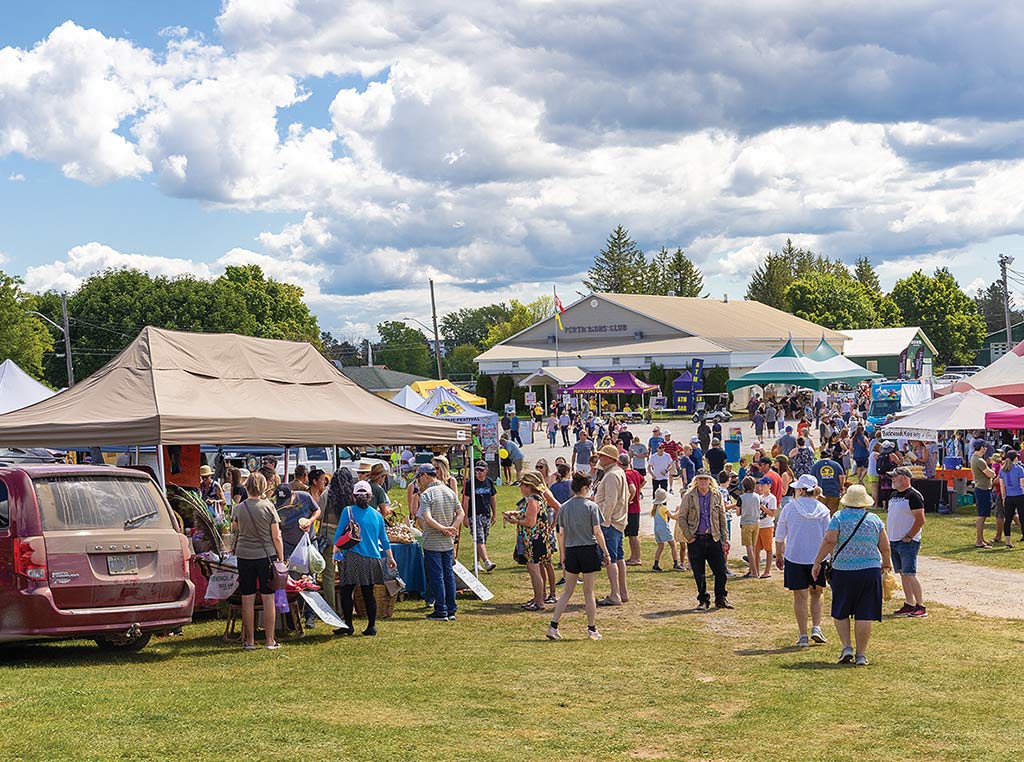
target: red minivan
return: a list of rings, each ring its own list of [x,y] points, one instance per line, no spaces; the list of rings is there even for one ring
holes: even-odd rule
[[[152,634],[172,631],[191,622],[194,594],[188,567],[191,554],[188,538],[178,532],[172,510],[152,478],[138,471],[105,467],[50,464],[0,467],[0,642],[48,639],[87,638],[109,650],[138,650],[145,646]]]

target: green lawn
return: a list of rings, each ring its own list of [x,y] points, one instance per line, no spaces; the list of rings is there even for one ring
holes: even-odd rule
[[[498,596],[488,604],[464,600],[457,623],[427,622],[418,601],[401,603],[394,619],[382,621],[378,638],[334,639],[322,624],[304,641],[286,641],[281,652],[245,652],[220,640],[224,622],[205,621],[188,628],[185,637],[155,640],[139,655],[110,656],[85,643],[22,646],[0,649],[0,697],[7,728],[0,736],[0,756],[6,759],[135,759],[165,757],[204,759],[485,759],[489,760],[653,758],[664,759],[1009,759],[1017,757],[1024,737],[1013,697],[1024,664],[1020,624],[933,606],[927,620],[885,620],[876,630],[869,669],[835,666],[839,646],[828,623],[829,644],[801,652],[788,648],[795,638],[789,598],[777,573],[771,580],[733,581],[729,589],[736,611],[694,614],[694,585],[688,574],[630,570],[632,603],[620,609],[598,611],[603,642],[585,641],[583,612],[574,611],[563,620],[563,643],[544,641],[547,616],[518,609],[530,592],[525,570],[511,562],[512,529],[498,527],[491,542],[499,569],[483,579]],[[503,487],[501,508],[509,508],[519,490]],[[932,522],[928,542],[940,535]]]
[[[921,553],[973,564],[1024,571],[1024,543],[1020,542],[1020,528],[1015,526],[1012,533],[1013,549],[1005,549],[1002,544],[991,549],[979,549],[975,547],[975,508],[973,504],[957,507],[957,513],[952,515],[942,515],[935,513],[927,513],[923,531]],[[986,521],[985,539],[991,543],[994,536],[996,520],[993,516]],[[885,513],[881,511],[880,516],[885,520]]]

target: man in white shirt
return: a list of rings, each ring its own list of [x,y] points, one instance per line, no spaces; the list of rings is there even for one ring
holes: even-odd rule
[[[658,489],[664,489],[667,493],[668,489],[670,471],[673,461],[672,457],[665,451],[664,442],[658,444],[656,452],[649,456],[647,462],[653,486],[653,491],[656,493]]]

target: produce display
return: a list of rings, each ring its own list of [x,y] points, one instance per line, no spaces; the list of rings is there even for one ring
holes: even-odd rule
[[[416,542],[416,537],[410,527],[405,524],[398,524],[396,525],[387,527],[386,531],[388,538],[391,543],[404,544],[410,544]]]

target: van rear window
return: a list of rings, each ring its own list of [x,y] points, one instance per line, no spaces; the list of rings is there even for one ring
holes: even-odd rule
[[[152,513],[156,515],[133,522],[133,527],[171,527],[168,514],[156,486],[148,480],[118,477],[43,477],[34,481],[43,529],[53,531],[67,530],[123,528],[127,520]]]

